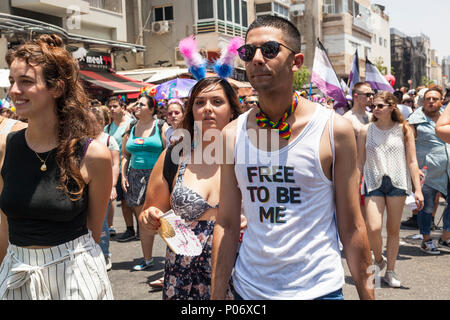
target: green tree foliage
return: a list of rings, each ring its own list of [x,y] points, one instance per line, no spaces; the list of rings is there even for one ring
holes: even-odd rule
[[[384,67],[384,61],[382,57],[378,57],[375,61],[374,63],[375,65],[382,75],[387,75],[388,69],[385,65]]]
[[[299,91],[303,89],[309,82],[310,73],[303,65],[294,75],[294,85],[293,83],[294,90],[298,90]]]

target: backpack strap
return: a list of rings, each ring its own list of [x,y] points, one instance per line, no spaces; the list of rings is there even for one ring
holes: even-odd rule
[[[163,172],[163,176],[167,182],[169,186],[169,193],[171,194],[173,189],[173,185],[174,179],[178,170],[178,164],[174,163],[171,158],[172,150],[173,150],[173,146],[169,146],[166,150],[165,158],[164,159]]]

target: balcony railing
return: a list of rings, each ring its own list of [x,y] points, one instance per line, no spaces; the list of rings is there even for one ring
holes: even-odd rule
[[[111,11],[117,13],[122,13],[122,0],[88,0],[90,6],[96,8],[98,8],[104,10]]]
[[[195,26],[194,30],[195,34],[209,33],[216,32],[232,36],[237,36],[244,37],[247,30],[247,27],[237,26],[231,23],[227,23],[223,21],[217,20],[209,20],[211,21],[198,22]]]
[[[353,25],[368,32],[368,33],[372,33],[373,30],[369,23],[369,19],[364,17],[354,17],[353,20]]]

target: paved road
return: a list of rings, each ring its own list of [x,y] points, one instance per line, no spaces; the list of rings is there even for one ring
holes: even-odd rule
[[[418,247],[420,240],[412,240],[411,236],[418,234],[418,230],[402,229],[400,233],[401,243],[398,259],[396,265],[396,271],[402,282],[403,287],[396,289],[390,288],[381,282],[381,288],[376,289],[375,294],[377,299],[390,300],[419,300],[450,299],[450,276],[448,271],[450,264],[450,252],[442,250],[440,256],[431,256],[424,253]],[[111,244],[112,260],[113,265],[112,269],[108,274],[112,284],[115,300],[161,300],[161,291],[154,292],[147,283],[160,277],[163,273],[165,252],[166,246],[159,236],[156,236],[154,247],[154,258],[156,262],[152,269],[140,272],[132,271],[132,266],[138,263],[143,258],[139,240],[125,243],[120,243],[113,240]],[[358,299],[356,289],[352,281],[345,259],[341,259],[345,270],[345,284],[343,289],[346,300]],[[118,233],[123,232],[125,228],[120,207],[116,207],[114,223]],[[444,207],[441,203],[438,210],[436,221],[440,219]],[[405,209],[403,213],[403,220],[410,216],[410,211]],[[441,231],[436,231],[431,234],[436,240],[439,236]],[[384,244],[386,240],[386,234],[383,230]],[[442,226],[442,220],[438,226]]]

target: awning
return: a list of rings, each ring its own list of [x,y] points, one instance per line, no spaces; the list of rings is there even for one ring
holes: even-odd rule
[[[188,68],[181,68],[179,69],[173,69],[161,70],[156,73],[149,78],[144,81],[146,82],[156,82],[165,80],[177,77],[179,75],[188,72]]]
[[[99,72],[84,70],[80,70],[81,76],[82,79],[91,83],[96,86],[98,86],[106,89],[112,91],[113,94],[126,94],[129,99],[133,99],[138,97],[141,88],[147,86],[152,85],[147,83],[141,82],[116,73],[104,72]]]
[[[157,84],[161,83],[174,78],[181,74],[189,72],[187,68],[169,67],[165,67],[161,68],[149,68],[130,70],[121,71],[117,71],[117,73],[132,78],[136,80],[141,81]]]

